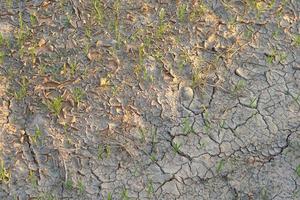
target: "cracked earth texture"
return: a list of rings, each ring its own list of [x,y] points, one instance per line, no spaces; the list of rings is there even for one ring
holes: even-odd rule
[[[92,199],[244,199],[300,199],[300,34],[300,4],[299,0],[271,1],[194,1],[149,0],[95,1],[65,0],[61,1],[46,1],[38,0],[22,1],[0,0],[0,31],[2,35],[0,71],[0,134],[1,163],[0,168],[0,199]],[[60,98],[62,103],[56,107],[53,102]],[[75,91],[85,93],[76,99]]]

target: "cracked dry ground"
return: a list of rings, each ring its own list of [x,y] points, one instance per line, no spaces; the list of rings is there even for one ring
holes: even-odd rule
[[[49,1],[35,0],[29,1],[1,0],[0,5],[1,60],[0,65],[0,147],[1,151],[0,176],[0,199],[191,199],[300,199],[300,86],[300,28],[299,17],[300,3],[296,0],[276,1],[181,1],[161,0],[83,1],[77,0]]]

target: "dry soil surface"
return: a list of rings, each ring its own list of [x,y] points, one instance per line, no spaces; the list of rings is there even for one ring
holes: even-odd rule
[[[101,199],[157,199],[166,200],[180,199],[184,200],[201,199],[241,199],[245,200],[260,199],[300,199],[300,20],[300,0],[176,0],[0,0],[0,199],[6,200],[53,199],[97,200]]]

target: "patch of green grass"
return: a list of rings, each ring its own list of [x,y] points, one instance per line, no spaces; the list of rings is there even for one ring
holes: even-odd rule
[[[11,177],[11,173],[5,168],[4,162],[1,158],[0,161],[0,183],[7,183],[9,182]]]
[[[62,109],[63,100],[62,97],[57,97],[55,98],[48,103],[48,107],[51,112],[52,112],[57,116],[59,115]]]

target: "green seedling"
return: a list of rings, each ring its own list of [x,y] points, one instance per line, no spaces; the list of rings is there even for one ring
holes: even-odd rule
[[[210,130],[208,129],[211,129],[211,124],[209,120],[209,113],[207,110],[203,113],[204,125],[204,130],[206,133]]]
[[[17,31],[17,35],[15,36],[17,40],[17,44],[20,49],[19,50],[20,52],[19,53],[21,57],[23,56],[24,52],[24,43],[29,34],[29,30],[27,26],[25,26],[23,19],[22,13],[20,11],[19,13],[19,30]]]
[[[29,47],[28,49],[30,57],[31,57],[32,63],[35,63],[36,59],[37,51],[35,46],[31,46],[33,47]]]
[[[103,160],[104,159],[104,155],[106,155],[106,158],[109,158],[111,155],[111,146],[109,145],[101,146],[103,145],[98,145],[98,158],[99,160]]]
[[[121,199],[124,200],[129,200],[128,190],[126,189],[124,189],[121,194]]]
[[[189,16],[190,21],[195,21],[201,17],[206,13],[208,12],[208,9],[206,5],[201,1],[197,6],[193,8]]]
[[[219,161],[216,168],[216,172],[219,173],[221,172],[224,167],[225,163],[225,159],[224,161],[223,159]]]
[[[139,46],[138,51],[139,60],[138,60],[140,67],[143,67],[144,65],[145,49],[144,44],[143,43]]]
[[[224,128],[226,123],[225,124],[225,120],[222,119],[219,125],[221,127],[219,128]]]
[[[265,186],[260,192],[260,196],[261,198],[259,199],[265,200],[269,200],[270,199],[266,189]]]
[[[248,40],[252,38],[253,36],[254,31],[252,27],[248,28],[247,28],[243,34],[246,40],[247,39]]]
[[[152,153],[150,156],[150,160],[153,162],[156,162],[157,161],[157,157],[156,154]]]
[[[23,19],[22,12],[19,12],[19,20],[18,18],[19,22],[19,26],[22,31],[24,28],[24,23]]]
[[[78,180],[77,184],[77,188],[78,188],[80,194],[83,194],[85,190],[85,188],[84,184],[82,180]]]
[[[296,168],[296,173],[300,178],[300,163]]]
[[[146,190],[149,198],[152,197],[153,193],[154,195],[154,190],[153,181],[151,180],[149,180],[147,184]]]
[[[36,26],[38,22],[37,20],[36,13],[32,13],[31,15],[30,13],[30,22],[31,26]]]
[[[164,8],[161,8],[159,12],[159,23],[162,24],[164,19],[165,19],[166,13]]]
[[[187,134],[195,132],[193,130],[193,129],[192,125],[189,120],[188,118],[185,118],[183,122],[183,133],[187,135]]]
[[[19,83],[20,87],[14,94],[14,96],[18,101],[21,100],[25,98],[27,94],[28,86],[29,85],[28,82],[27,78],[24,75],[21,79],[21,83]]]
[[[159,22],[158,27],[156,31],[156,34],[157,38],[161,38],[166,31],[168,27],[168,26],[164,21],[166,14],[166,13],[163,7],[159,12]]]
[[[174,142],[173,141],[172,148],[173,146],[173,150],[175,153],[179,153],[181,148],[182,144]]]
[[[277,25],[277,29],[276,27],[275,31],[273,31],[272,35],[276,40],[279,36],[280,32],[280,29]]]
[[[140,174],[140,168],[139,170],[138,166],[134,166],[134,168],[133,173],[132,171],[133,176],[138,177]]]
[[[88,41],[86,42],[85,42],[83,50],[86,56],[87,55],[88,55],[91,45]]]
[[[13,0],[6,0],[6,5],[9,9],[12,8],[13,4]]]
[[[279,61],[282,62],[286,60],[287,58],[287,54],[285,52],[281,52],[278,56],[279,56]]]
[[[76,72],[77,66],[76,62],[71,62],[73,63],[70,63],[69,67],[70,65],[70,75],[73,77],[74,76]]]
[[[36,127],[35,129],[35,133],[34,134],[31,138],[34,144],[35,143],[36,144],[41,136],[42,136],[42,132],[39,127]]]
[[[42,194],[38,197],[35,199],[40,200],[57,200],[57,198],[55,196],[50,193],[44,193]]]
[[[246,81],[244,80],[239,80],[236,84],[233,89],[233,93],[236,94],[240,92],[244,89],[246,85]]]
[[[65,182],[65,188],[70,191],[71,190],[73,189],[73,181],[71,179],[67,179]]]
[[[105,148],[106,158],[110,158],[111,154],[111,146],[109,144],[105,146]]]
[[[1,32],[0,34],[0,46],[2,46],[3,45],[5,40],[3,35],[2,34]]]
[[[6,169],[4,165],[4,162],[1,158],[0,161],[0,183],[7,183],[9,182],[11,177],[11,173],[7,170]]]
[[[180,23],[184,22],[187,12],[187,5],[185,4],[180,4],[177,10],[177,15],[179,22],[182,22]]]
[[[108,200],[112,200],[112,196],[111,192],[108,192],[107,199]]]
[[[275,61],[276,55],[274,52],[271,54],[267,54],[266,56],[266,60],[268,64],[271,64]]]
[[[29,181],[33,187],[37,187],[38,185],[38,180],[36,176],[34,171],[32,170],[30,170],[28,175],[28,179]]]
[[[120,0],[116,0],[114,3],[113,8],[115,17],[113,23],[113,27],[115,36],[117,43],[117,48],[119,47],[121,38],[120,29],[120,22],[119,24],[120,16]]]
[[[89,26],[85,28],[85,36],[89,39],[93,38],[92,37],[92,34],[91,27]]]
[[[294,35],[293,42],[292,44],[297,47],[300,47],[300,34],[296,34],[298,35]]]
[[[257,98],[255,97],[256,98],[252,98],[250,101],[250,105],[248,105],[252,108],[256,108],[257,106]]]
[[[271,9],[275,6],[276,0],[270,0],[269,5],[268,3],[268,8]]]
[[[206,143],[205,142],[201,142],[201,139],[198,143],[198,149],[203,149],[206,145]]]
[[[0,64],[3,64],[4,62],[5,57],[6,55],[4,51],[0,51]]]
[[[98,158],[99,160],[103,160],[103,155],[104,157],[105,150],[102,145],[99,145],[98,148]]]
[[[145,129],[140,127],[139,128],[140,140],[141,142],[145,142],[146,140],[146,133],[147,133]]]
[[[105,17],[104,11],[103,4],[102,6],[101,0],[92,0],[93,7],[94,11],[94,15],[98,24],[98,25],[102,25],[102,24],[104,20],[104,15]]]
[[[63,101],[62,97],[57,97],[55,98],[48,103],[48,107],[51,112],[52,112],[57,116],[59,116],[60,112],[61,114]]]
[[[78,105],[82,100],[82,99],[85,95],[82,89],[80,88],[74,88],[72,92],[73,97],[76,104]]]

